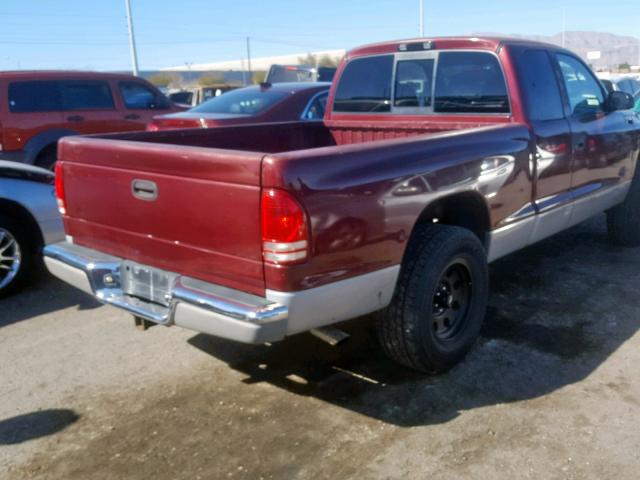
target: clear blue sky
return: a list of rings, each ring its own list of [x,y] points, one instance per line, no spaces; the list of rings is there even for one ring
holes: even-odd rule
[[[256,57],[337,48],[349,48],[365,43],[418,36],[418,0],[131,0],[141,69],[146,70],[187,63],[200,63],[241,58],[245,55],[244,36],[252,37],[252,55]],[[105,70],[130,68],[124,0],[1,0],[0,5],[0,69],[81,68]],[[425,35],[450,35],[487,32],[552,35],[562,30],[562,6],[567,10],[566,30],[593,30],[640,37],[640,0],[618,0],[611,2],[600,0],[425,0]]]

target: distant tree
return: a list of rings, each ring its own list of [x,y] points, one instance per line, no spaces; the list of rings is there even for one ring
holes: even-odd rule
[[[177,83],[179,79],[177,75],[175,75],[168,73],[158,73],[148,77],[148,81],[154,85],[158,87],[167,87],[173,83]]]
[[[340,61],[340,57],[331,57],[325,54],[319,57],[311,53],[304,56],[298,57],[298,62],[303,65],[317,66],[324,67],[337,67]]]
[[[203,86],[208,86],[216,84],[225,83],[224,76],[222,73],[209,73],[201,76],[197,81],[198,85]]]
[[[318,61],[318,66],[325,67],[336,67],[340,64],[341,58],[337,57],[329,57],[331,56],[325,54],[320,57]]]
[[[623,71],[630,71],[630,64],[627,62],[625,62],[618,65],[618,70]]]
[[[306,54],[308,55],[298,57],[298,60],[299,64],[304,65],[316,66],[317,57],[311,53]]]

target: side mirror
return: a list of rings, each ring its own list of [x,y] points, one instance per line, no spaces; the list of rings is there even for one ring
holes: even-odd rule
[[[633,96],[625,92],[619,91],[612,91],[606,98],[604,107],[607,112],[611,112],[615,111],[632,109],[635,104]]]

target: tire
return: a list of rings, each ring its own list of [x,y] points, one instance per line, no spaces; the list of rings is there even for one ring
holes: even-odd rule
[[[478,238],[467,229],[452,226],[430,225],[417,227],[407,249],[392,302],[388,307],[377,314],[376,328],[379,340],[384,351],[391,359],[407,367],[429,373],[438,373],[448,369],[460,361],[471,348],[478,338],[486,310],[488,295],[488,270],[485,250]]]
[[[36,166],[47,169],[47,170],[54,171],[57,158],[57,146],[53,145],[45,148],[37,157],[35,162]]]
[[[630,189],[624,202],[607,211],[607,226],[610,241],[616,245],[631,247],[640,246],[640,176],[636,175],[632,182]]]
[[[15,219],[0,214],[0,297],[6,296],[15,292],[26,285],[31,278],[36,266],[36,255],[37,249],[32,237]]]

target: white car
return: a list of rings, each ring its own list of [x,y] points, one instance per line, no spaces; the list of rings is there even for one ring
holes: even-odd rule
[[[52,172],[41,168],[9,161],[0,161],[0,297],[8,294],[25,285],[39,269],[42,249],[46,244],[64,240],[64,231],[62,221],[57,209],[54,191],[54,176]]]

